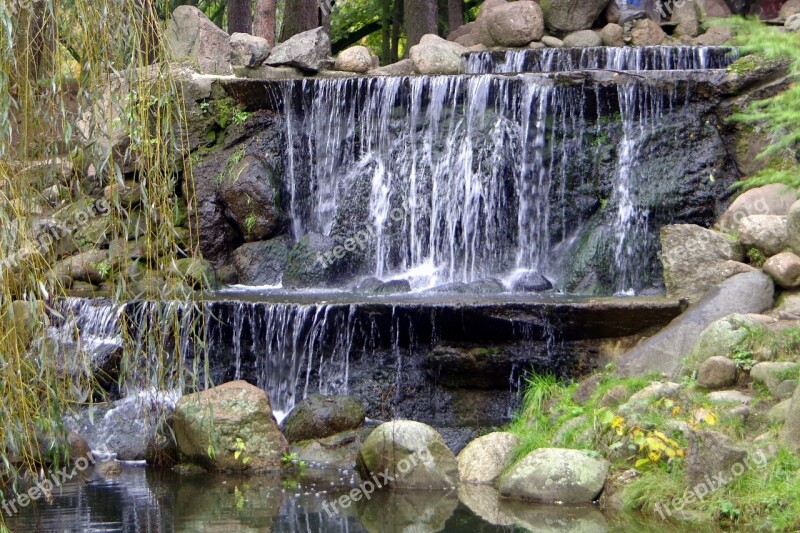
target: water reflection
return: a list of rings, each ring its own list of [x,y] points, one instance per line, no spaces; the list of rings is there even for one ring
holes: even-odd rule
[[[318,471],[304,483],[298,484],[272,476],[245,476],[177,473],[127,464],[117,475],[104,477],[96,473],[66,484],[50,503],[40,502],[23,509],[7,523],[14,532],[150,532],[154,533],[189,532],[290,532],[395,533],[528,531],[565,532],[605,532],[608,526],[602,514],[593,507],[577,508],[538,505],[502,499],[492,487],[464,485],[457,490],[432,492],[398,491],[377,492],[343,509],[332,504],[355,487],[354,478],[336,470]]]

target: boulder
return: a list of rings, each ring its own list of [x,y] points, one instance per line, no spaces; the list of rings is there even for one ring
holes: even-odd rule
[[[314,233],[310,233],[299,240],[289,252],[282,280],[284,288],[297,288],[330,286],[340,280],[341,274],[347,270],[345,266],[348,256],[343,246],[337,244],[333,238]]]
[[[238,276],[238,282],[242,284],[259,286],[280,284],[287,262],[291,240],[285,237],[278,237],[270,240],[247,243],[236,249],[232,255],[232,261]]]
[[[788,245],[795,254],[800,254],[800,200],[792,203],[787,213],[787,217],[788,223],[787,222]]]
[[[280,431],[273,415],[267,393],[260,389],[243,381],[234,381],[197,393],[187,395],[178,400],[172,422],[172,426],[179,452],[185,459],[213,471],[262,471],[280,469],[282,455],[287,452],[288,443]]]
[[[265,64],[271,66],[285,66],[296,67],[307,72],[316,72],[320,70],[324,61],[326,61],[331,51],[330,38],[323,28],[318,28],[300,33],[275,46]]]
[[[103,193],[104,198],[112,204],[117,203],[124,209],[129,209],[137,206],[141,203],[142,197],[142,190],[138,183],[132,180],[127,180],[121,184],[117,182],[108,185],[104,188]]]
[[[724,232],[733,233],[739,231],[739,224],[745,218],[752,215],[764,215],[783,216],[788,215],[791,206],[797,199],[797,192],[786,185],[780,184],[770,184],[764,186],[751,189],[741,194],[722,215],[715,226]]]
[[[787,247],[788,241],[788,217],[779,215],[751,215],[742,219],[739,224],[739,241],[747,247],[755,247],[768,257],[779,253]]]
[[[800,31],[800,13],[793,15],[786,19],[784,26],[787,30],[792,32],[796,32]]]
[[[78,281],[91,283],[95,285],[99,285],[111,274],[110,270],[111,266],[109,260],[108,252],[104,250],[91,250],[78,254],[59,262],[59,269],[63,269],[73,280]]]
[[[681,224],[664,226],[660,233],[662,252],[661,258],[664,269],[664,280],[668,295],[672,297],[686,298],[695,302],[706,290],[733,275],[753,269],[742,263],[740,267],[736,264],[744,259],[744,251],[740,244],[719,233],[695,225]]]
[[[539,292],[549,290],[553,288],[552,284],[549,280],[539,273],[535,271],[524,271],[514,277],[511,283],[511,289],[515,292]]]
[[[733,314],[713,322],[704,329],[691,349],[687,357],[685,370],[687,374],[699,369],[706,360],[713,357],[719,357],[728,358],[733,356],[735,350],[750,336],[751,332],[764,330],[763,325],[754,319],[742,314]]]
[[[631,44],[634,46],[655,46],[663,44],[667,37],[666,33],[661,28],[659,23],[649,19],[639,19],[634,25],[631,31]]]
[[[784,424],[787,418],[792,400],[791,398],[782,401],[770,408],[766,415],[767,419],[773,424]]]
[[[783,252],[771,257],[764,263],[763,268],[764,272],[770,275],[780,287],[787,289],[800,287],[800,256],[790,252]]]
[[[672,4],[671,22],[677,24],[674,31],[675,37],[696,37],[700,32],[700,27],[697,7],[694,1],[690,2],[676,2]]]
[[[363,404],[357,399],[351,396],[326,396],[315,394],[304,399],[295,406],[282,422],[281,428],[289,443],[305,440],[328,437],[341,432],[357,429],[363,425],[365,418],[365,410]]]
[[[511,463],[515,452],[521,441],[517,435],[506,432],[493,432],[478,438],[469,443],[457,456],[459,478],[462,483],[478,483],[493,484],[500,475]]]
[[[779,441],[793,452],[797,454],[800,453],[800,386],[797,386],[792,396],[788,407],[786,411],[785,422],[779,434]]]
[[[634,413],[646,410],[654,403],[665,398],[675,401],[682,399],[683,391],[680,384],[671,382],[662,382],[659,381],[651,383],[646,387],[632,395],[624,404],[619,407],[620,413]]]
[[[562,40],[552,36],[542,36],[541,43],[550,48],[561,48],[564,46],[564,42]]]
[[[701,0],[699,7],[701,18],[705,19],[712,18],[725,18],[730,17],[732,13],[727,3],[723,0]]]
[[[395,63],[377,68],[369,71],[369,74],[373,76],[408,76],[417,74],[414,63],[411,59],[405,59]]]
[[[465,505],[474,514],[490,524],[495,526],[510,527],[518,524],[518,519],[507,510],[508,504],[510,500],[503,499],[495,487],[488,485],[481,485],[466,483],[461,483],[458,488],[458,495],[459,501]]]
[[[219,195],[225,206],[228,219],[232,221],[247,243],[273,237],[279,233],[283,226],[283,218],[280,206],[280,190],[276,183],[273,169],[257,156],[246,155],[224,175],[219,188]]]
[[[769,314],[779,320],[800,320],[800,291],[784,291],[778,298],[776,302],[776,306]]]
[[[726,357],[715,356],[707,359],[699,366],[697,377],[697,383],[700,387],[713,390],[721,389],[735,385],[737,378],[737,367],[734,361]]]
[[[563,33],[581,30],[590,29],[607,6],[610,0],[550,0],[544,4],[544,16],[547,27],[555,33]]]
[[[719,25],[712,25],[704,33],[693,40],[693,44],[700,46],[720,46],[724,45],[733,38],[733,33],[730,27]]]
[[[579,450],[550,448],[542,448],[529,453],[498,479],[498,488],[502,495],[511,498],[530,500],[546,503],[558,502],[568,504],[590,503],[597,499],[605,483],[609,468],[609,463],[603,459],[592,458]]]
[[[738,390],[723,390],[711,392],[706,396],[710,402],[714,404],[737,404],[747,406],[751,404],[753,400],[753,397]]]
[[[674,319],[667,327],[624,354],[618,362],[618,372],[624,376],[642,375],[655,370],[671,376],[678,373],[681,360],[693,347],[703,330],[714,321],[734,313],[760,313],[772,307],[774,290],[774,285],[770,279],[761,272],[749,272],[734,276],[707,292],[697,303],[693,304],[680,316]]]
[[[326,465],[334,465],[338,468],[345,470],[351,470],[355,468],[359,449],[371,432],[373,428],[360,428],[362,429],[342,432],[327,437],[300,441],[290,444],[288,452],[297,454],[298,459],[307,463]]]
[[[581,30],[568,34],[563,41],[563,46],[566,48],[582,48],[602,46],[603,42],[599,34],[591,30]]]
[[[259,66],[268,58],[271,48],[268,41],[263,38],[244,33],[233,33],[230,37],[230,62],[232,66],[255,67]]]
[[[605,46],[621,47],[626,45],[624,38],[624,32],[621,25],[614,23],[608,23],[600,32],[600,38]]]
[[[741,446],[722,433],[708,430],[690,430],[688,434],[688,447],[686,459],[686,478],[688,487],[693,488],[720,474],[725,475],[728,480],[731,473],[731,468],[734,464],[743,462],[747,456],[747,451]]]
[[[383,474],[389,476],[384,485],[391,488],[444,489],[455,487],[458,481],[458,465],[455,457],[439,434],[429,426],[415,421],[400,420],[381,424],[366,440],[359,451],[357,462],[358,471],[363,479],[370,480],[374,475]]]
[[[750,370],[750,376],[754,382],[762,384],[766,386],[772,396],[781,399],[785,399],[791,396],[794,390],[792,383],[796,386],[796,381],[800,372],[800,365],[792,362],[759,362]]]
[[[206,17],[204,13],[194,6],[184,5],[176,8],[169,20],[166,32],[168,46],[177,61],[184,61],[189,63],[201,73],[208,74],[228,75],[231,71],[230,64],[230,36],[218,27]]]
[[[411,47],[409,55],[417,72],[426,75],[449,74],[459,74],[463,72],[462,54],[466,52],[466,48],[459,44],[447,41],[433,34],[422,36],[419,44]]]
[[[177,395],[161,392],[140,392],[109,404],[97,404],[86,408],[79,413],[65,417],[64,422],[67,427],[83,436],[93,451],[116,454],[117,459],[127,461],[145,460],[148,444],[158,431],[159,421],[170,416],[177,400]]]
[[[335,63],[335,70],[360,73],[365,73],[373,68],[372,56],[369,50],[363,46],[353,46],[342,51],[337,57]]]
[[[544,21],[541,7],[537,3],[530,1],[518,1],[497,6],[487,15],[484,23],[486,30],[491,36],[492,42],[505,47],[522,47],[533,41],[539,41],[544,34]]]
[[[470,22],[466,24],[463,24],[456,29],[450,32],[447,36],[447,40],[455,42],[459,38],[467,35],[478,29],[477,28],[477,24],[474,22]]]
[[[781,19],[785,20],[796,14],[800,14],[800,0],[787,0],[781,8],[779,16]]]

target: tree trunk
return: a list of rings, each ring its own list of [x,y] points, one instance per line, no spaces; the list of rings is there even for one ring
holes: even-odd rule
[[[453,32],[464,24],[464,17],[462,0],[448,0],[448,31]]]
[[[437,0],[405,0],[405,16],[404,16],[407,41],[407,49],[419,43],[423,35],[428,34],[437,34]]]
[[[394,0],[391,43],[390,64],[399,61],[399,45],[401,34],[401,29],[403,22],[404,0]]]
[[[270,46],[274,46],[276,41],[276,10],[277,4],[276,0],[256,0],[253,34],[263,38],[269,42]]]
[[[252,33],[252,21],[251,4],[250,0],[228,0],[228,34],[239,33]]]
[[[284,18],[279,41],[283,42],[295,35],[316,28],[320,26],[319,4],[314,0],[286,0],[284,11]]]
[[[381,59],[384,64],[386,64],[390,61],[391,53],[391,23],[392,9],[391,0],[381,0]]]

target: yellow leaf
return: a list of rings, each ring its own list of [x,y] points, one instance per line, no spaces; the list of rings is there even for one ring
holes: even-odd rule
[[[710,425],[714,425],[716,424],[718,420],[717,416],[713,413],[709,412],[703,419],[706,423]]]
[[[640,468],[648,464],[651,461],[647,458],[642,458],[638,460],[637,460],[635,464],[635,468]]]
[[[661,452],[657,451],[652,451],[648,453],[648,457],[650,461],[655,462],[657,462],[661,457]]]
[[[676,455],[679,457],[685,457],[685,452],[683,449],[679,449],[677,450],[676,451]]]
[[[673,417],[677,417],[680,413],[681,412],[681,408],[678,406],[673,407],[673,408],[671,413]]]
[[[676,450],[673,450],[675,449],[667,447],[664,451],[668,458],[672,458],[676,456]]]
[[[665,444],[661,440],[651,437],[647,438],[647,446],[652,450],[659,452],[660,457],[660,452],[666,448]]]

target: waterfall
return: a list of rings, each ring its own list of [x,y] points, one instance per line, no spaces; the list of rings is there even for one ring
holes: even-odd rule
[[[652,176],[634,170],[645,163],[636,147],[663,126],[664,112],[687,101],[689,94],[678,94],[666,84],[637,76],[625,77],[607,89],[581,75],[563,80],[531,73],[514,76],[486,74],[475,76],[396,77],[287,81],[278,83],[287,119],[287,190],[296,239],[312,232],[345,240],[366,228],[371,236],[359,273],[384,279],[407,278],[416,289],[452,282],[470,282],[491,277],[507,279],[520,270],[534,270],[547,276],[563,291],[570,284],[564,273],[592,215],[583,205],[601,195],[598,173],[606,172],[596,154],[597,143],[608,143],[618,151],[609,204],[619,215],[611,223],[617,241],[607,260],[614,283],[608,293],[638,290],[650,281],[639,276],[636,266],[656,260],[654,247],[638,245],[647,226],[647,210],[636,206],[631,191],[647,187]],[[726,55],[716,49],[663,48],[635,52],[581,52],[589,64],[648,65],[673,59],[681,65],[719,64]],[[644,114],[634,110],[643,103],[628,101],[627,91],[645,94],[650,102],[660,104]],[[564,63],[569,54],[544,50],[538,55],[551,63]],[[622,114],[621,124],[612,118]]]
[[[539,72],[559,72],[588,69],[605,69],[622,71],[631,70],[644,70],[649,71],[672,70],[721,69],[730,65],[738,56],[737,48],[728,47],[666,46],[650,46],[646,47],[617,47],[561,48],[549,48],[529,50],[513,50],[498,52],[487,51],[465,54],[465,69],[468,74]]]

